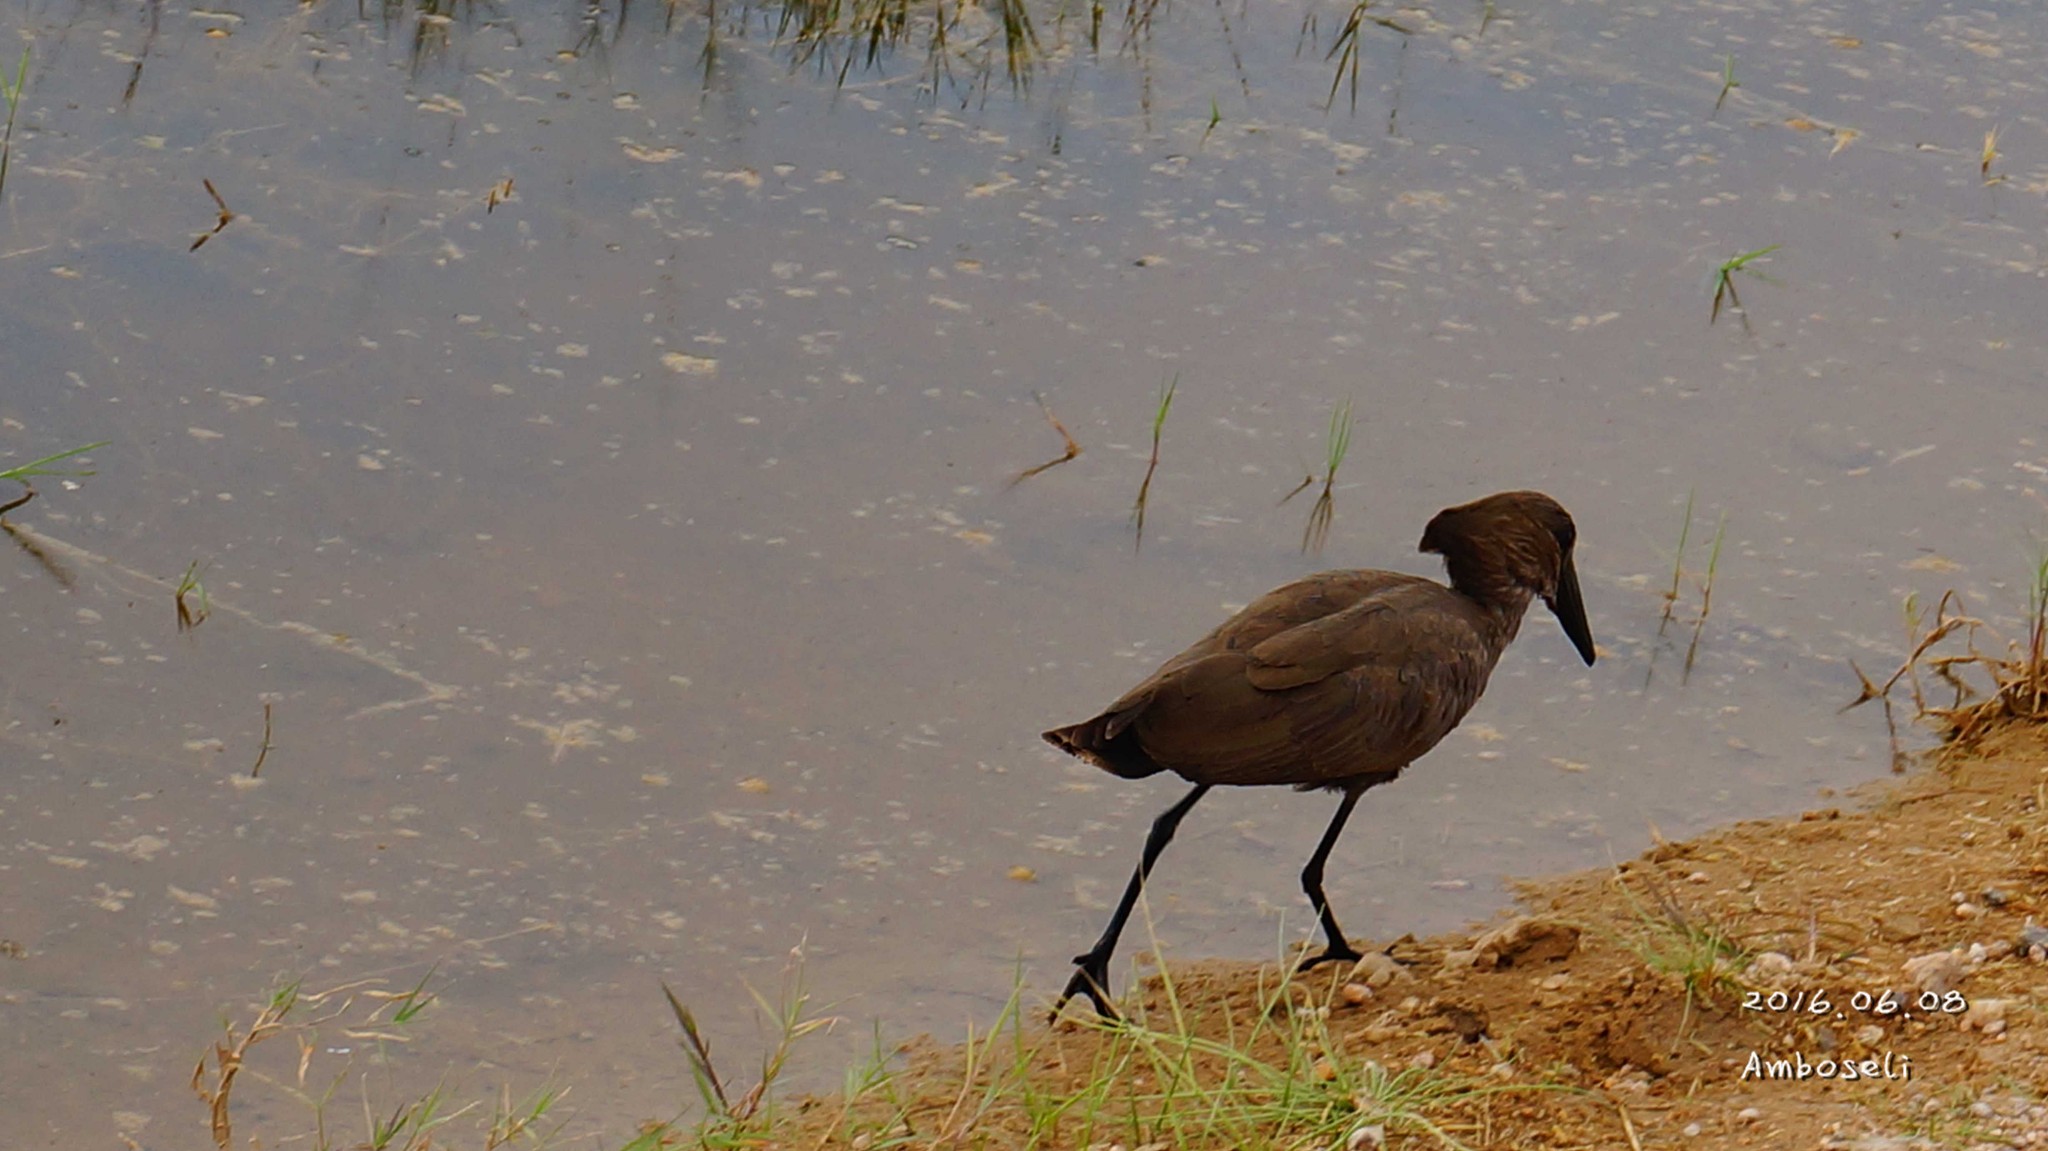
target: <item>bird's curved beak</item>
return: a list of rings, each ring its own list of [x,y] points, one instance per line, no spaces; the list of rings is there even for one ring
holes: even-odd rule
[[[1557,588],[1554,595],[1546,598],[1546,603],[1560,622],[1564,631],[1588,666],[1594,665],[1596,657],[1595,646],[1585,612],[1581,591],[1572,555],[1568,550],[1563,557]]]

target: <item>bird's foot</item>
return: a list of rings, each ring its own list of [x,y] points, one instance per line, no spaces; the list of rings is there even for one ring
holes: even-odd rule
[[[1298,969],[1303,973],[1326,963],[1339,962],[1355,963],[1363,958],[1362,954],[1350,945],[1347,940],[1340,937],[1331,942],[1323,951],[1302,961]]]
[[[1049,1021],[1056,1021],[1066,1003],[1076,995],[1086,995],[1092,1003],[1098,1015],[1110,1023],[1122,1020],[1120,1014],[1112,1004],[1107,993],[1108,971],[1108,955],[1098,956],[1091,953],[1075,957],[1077,969],[1053,1006]]]

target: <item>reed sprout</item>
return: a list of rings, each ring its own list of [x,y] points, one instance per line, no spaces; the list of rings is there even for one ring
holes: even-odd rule
[[[1731,309],[1743,316],[1745,328],[1747,324],[1746,311],[1741,303],[1732,276],[1741,271],[1772,283],[1762,272],[1749,266],[1754,262],[1768,262],[1767,257],[1780,248],[1781,244],[1774,244],[1730,257],[1715,270],[1715,287],[1710,315],[1710,326],[1717,318],[1725,297]]]
[[[1349,451],[1352,434],[1352,401],[1347,398],[1333,411],[1328,431],[1323,487],[1313,507],[1303,536],[1302,553],[1321,554],[1334,518],[1334,477]]]
[[[1160,443],[1164,424],[1177,391],[1179,376],[1177,372],[1169,382],[1161,386],[1151,425],[1151,452],[1149,462],[1135,500],[1132,516],[1135,533],[1134,548],[1141,547],[1147,510],[1150,487],[1159,462]]]
[[[1740,81],[1734,76],[1734,62],[1733,53],[1725,55],[1722,73],[1722,83],[1712,113],[1718,114],[1732,90],[1741,87]]]
[[[10,83],[4,74],[0,74],[0,101],[6,104],[6,115],[4,128],[0,128],[0,194],[3,194],[12,151],[11,139],[20,98],[23,92],[30,58],[30,48],[24,47],[14,78]]]

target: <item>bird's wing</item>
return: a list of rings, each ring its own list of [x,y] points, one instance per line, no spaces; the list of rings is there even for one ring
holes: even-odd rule
[[[1355,603],[1342,610],[1274,634],[1250,647],[1244,675],[1251,686],[1269,692],[1313,684],[1340,672],[1383,662],[1410,630],[1398,617],[1391,618],[1395,610],[1385,596],[1373,596]]]
[[[1102,738],[1115,739],[1151,706],[1164,685],[1178,683],[1183,688],[1208,677],[1190,669],[1215,655],[1248,650],[1290,631],[1342,613],[1363,601],[1392,589],[1415,585],[1442,590],[1440,585],[1421,577],[1374,570],[1332,570],[1311,575],[1267,592],[1170,660],[1108,707],[1099,717]]]
[[[1161,675],[1217,652],[1245,650],[1288,631],[1337,614],[1390,591],[1417,585],[1428,589],[1442,586],[1422,577],[1375,570],[1337,570],[1318,573],[1279,587],[1258,598],[1160,668]]]
[[[1115,708],[1153,761],[1198,781],[1221,783],[1311,783],[1397,769],[1430,748],[1454,727],[1482,691],[1493,662],[1474,621],[1447,589],[1420,580],[1381,587],[1340,610],[1273,633],[1247,649],[1223,649],[1169,665]]]

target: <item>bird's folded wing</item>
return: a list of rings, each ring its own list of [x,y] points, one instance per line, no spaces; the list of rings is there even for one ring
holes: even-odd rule
[[[1406,612],[1394,604],[1369,600],[1280,633],[1244,651],[1214,653],[1154,678],[1146,686],[1144,703],[1127,714],[1149,756],[1169,768],[1199,768],[1199,778],[1226,783],[1305,782],[1399,768],[1440,740],[1458,722],[1483,689],[1490,663],[1470,624],[1455,614]]]
[[[1357,602],[1344,609],[1278,633],[1249,648],[1245,677],[1250,686],[1265,691],[1279,691],[1317,682],[1339,672],[1382,663],[1388,651],[1399,651],[1406,629],[1390,605],[1377,597]]]

